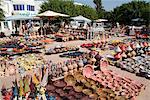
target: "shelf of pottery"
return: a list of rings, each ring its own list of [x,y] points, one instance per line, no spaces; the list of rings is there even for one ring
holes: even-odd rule
[[[16,57],[2,58],[0,58],[4,60],[1,60],[0,72],[2,77],[7,76],[18,74],[25,74],[27,71],[35,69],[43,66],[44,64],[44,62],[41,56],[37,55],[39,56],[37,56],[33,54],[28,54],[30,55],[24,55]]]
[[[150,43],[146,42],[136,43],[138,42],[130,44],[129,44],[125,46],[126,45],[118,46],[117,45],[115,52],[116,50],[116,54],[114,56],[115,60],[118,60],[116,64],[116,66],[121,68],[123,70],[130,71],[128,72],[135,73],[137,75],[143,76],[144,77],[150,79],[150,54],[149,56],[150,48]]]

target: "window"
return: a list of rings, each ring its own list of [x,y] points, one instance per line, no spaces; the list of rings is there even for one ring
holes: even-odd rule
[[[30,11],[35,11],[35,10],[34,6],[28,5],[27,6],[27,10]]]
[[[30,5],[27,5],[27,9],[29,12],[30,6]]]
[[[13,5],[14,10],[21,10],[19,11],[24,10],[24,5]]]
[[[4,28],[8,28],[8,22],[4,22]]]
[[[34,6],[31,6],[31,11],[34,11]]]

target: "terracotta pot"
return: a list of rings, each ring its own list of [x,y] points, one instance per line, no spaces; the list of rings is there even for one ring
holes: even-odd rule
[[[132,56],[136,56],[136,52],[134,51],[131,52]]]
[[[129,52],[128,51],[127,55],[129,58],[133,55]]]
[[[78,63],[78,65],[79,67],[83,67],[84,65],[82,60],[81,59]]]
[[[121,57],[121,53],[118,53],[113,57],[117,60],[119,60]]]
[[[74,94],[77,99],[81,99],[83,96],[83,94],[81,93],[76,93]]]
[[[89,82],[85,82],[84,85],[89,88],[91,88],[91,84]]]
[[[67,76],[69,73],[68,72],[64,72],[64,76]]]
[[[59,87],[65,87],[66,85],[67,84],[63,81],[57,80],[59,81],[55,81],[54,84],[53,82],[54,86]]]
[[[87,95],[91,95],[92,93],[92,91],[88,89],[86,89],[82,90],[83,93]]]
[[[78,68],[78,66],[75,62],[73,64],[73,68]]]
[[[92,99],[97,99],[98,97],[98,95],[96,94],[92,94],[88,96]]]
[[[70,70],[69,73],[72,74],[73,74],[74,70]]]
[[[67,75],[64,79],[67,84],[67,85],[74,86],[76,82],[75,78],[71,75]]]
[[[52,85],[48,84],[46,87],[46,90],[49,91],[54,91],[55,89],[56,88]]]
[[[78,71],[76,67],[73,71],[76,72]]]
[[[68,71],[68,67],[64,65],[62,68],[63,71],[66,72]]]
[[[74,86],[74,90],[77,92],[82,92],[83,88],[83,86]]]
[[[74,66],[70,64],[69,63],[68,68],[71,70],[73,70]]]

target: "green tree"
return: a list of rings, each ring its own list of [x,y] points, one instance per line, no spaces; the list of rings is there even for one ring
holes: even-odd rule
[[[74,5],[74,4],[73,0],[47,0],[49,1],[45,2],[41,5],[40,13],[45,11],[50,10],[61,13],[67,14],[71,16],[76,16],[81,15],[86,17],[92,19],[92,20],[97,18],[97,14],[95,9],[91,7],[86,5],[81,5],[83,6],[79,5]]]
[[[2,8],[0,8],[0,21],[4,19],[4,12]],[[1,7],[1,2],[3,1],[0,0],[0,5]]]
[[[146,23],[149,22],[150,16],[149,17],[150,11],[150,3],[148,3],[144,1],[136,1],[138,0],[134,1],[136,0],[132,1],[128,3],[122,4],[121,6],[114,8],[114,9],[111,13],[110,20],[117,22],[123,23],[126,24],[130,24],[132,19],[136,18],[140,18],[144,19]]]
[[[104,18],[105,9],[104,11],[101,0],[93,0],[93,1],[96,6],[95,6],[98,16],[98,18]]]

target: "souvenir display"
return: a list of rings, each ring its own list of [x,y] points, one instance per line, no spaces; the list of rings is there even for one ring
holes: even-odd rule
[[[66,47],[62,46],[64,47],[58,45],[58,46],[55,47],[55,48],[47,50],[46,53],[47,54],[53,54],[62,53],[70,51],[78,51],[79,49],[79,48],[75,46],[70,46]]]
[[[64,29],[61,27],[56,34],[50,34],[54,36],[47,36],[43,34],[34,33],[26,35],[17,36],[0,38],[0,82],[2,82],[2,87],[0,83],[0,87],[2,96],[2,100],[136,100],[145,87],[148,86],[148,79],[150,79],[150,43],[146,40],[139,40],[132,37],[128,37],[119,35],[120,29],[114,34],[118,34],[117,38],[112,35],[112,38],[108,39],[103,37],[101,33],[93,33],[90,35],[86,28],[82,33],[80,28],[75,30],[81,31],[79,32],[68,32],[75,29]],[[137,75],[131,78],[129,72],[135,74]],[[100,37],[100,39],[96,39],[93,37]],[[91,38],[88,40],[83,40],[86,38]],[[141,76],[137,81],[137,77]],[[4,82],[5,78],[7,83]],[[78,40],[76,41],[70,41],[72,40]],[[127,70],[128,72],[122,72]],[[141,78],[145,77],[146,79]],[[65,30],[69,30],[67,32]],[[92,34],[95,36],[91,36]],[[52,37],[53,39],[49,38]]]

